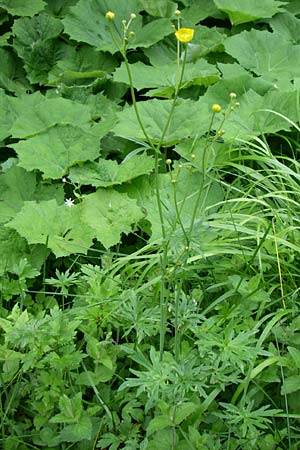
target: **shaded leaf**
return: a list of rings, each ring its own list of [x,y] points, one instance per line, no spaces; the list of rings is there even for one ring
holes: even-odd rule
[[[18,138],[24,138],[32,136],[39,133],[45,132],[50,128],[56,125],[65,125],[69,124],[77,127],[84,128],[91,120],[90,110],[87,106],[62,98],[57,98],[49,99],[38,92],[31,95],[25,95],[11,100],[12,106],[17,117],[13,125],[11,132],[13,137]]]
[[[48,247],[55,253],[56,257],[65,256],[74,253],[87,253],[88,248],[92,245],[92,241],[94,234],[88,225],[82,222],[80,215],[81,213],[81,205],[76,205],[70,208],[65,205],[58,206],[55,200],[51,200],[38,203],[31,201],[25,202],[22,208],[15,218],[6,224],[7,227],[15,229],[20,235],[26,239],[29,244],[41,244],[45,245],[48,241]]]
[[[11,134],[10,130],[14,122],[15,116],[11,106],[10,99],[5,93],[4,90],[0,89],[0,142],[11,135]]]
[[[32,0],[25,2],[22,0],[0,0],[0,7],[8,11],[10,14],[18,16],[32,16],[36,14],[44,9],[46,5],[45,1],[41,0]]]
[[[19,155],[19,165],[29,170],[38,169],[44,174],[44,178],[50,178],[55,179],[63,177],[71,166],[83,161],[96,159],[99,155],[99,136],[92,133],[70,125],[64,126],[57,126],[50,128],[47,132],[39,134],[25,141],[20,141],[15,144],[10,144]]]
[[[294,64],[294,61],[298,61],[300,57],[300,45],[291,45],[290,42],[283,40],[280,34],[272,33],[265,31],[260,31],[253,29],[250,31],[244,31],[241,33],[227,38],[224,44],[226,51],[235,58],[236,58],[241,65],[259,75],[263,75],[274,81],[280,78],[291,80],[296,76],[300,76],[300,67]]]
[[[129,181],[144,174],[150,173],[154,168],[154,159],[145,155],[137,155],[119,164],[115,161],[101,159],[97,162],[88,163],[81,166],[76,166],[71,168],[69,176],[72,182],[73,182],[85,185],[91,185],[97,187],[106,187],[124,183],[124,182]]]
[[[145,11],[149,14],[153,16],[160,17],[171,17],[174,13],[177,8],[177,4],[170,0],[141,0],[141,2]]]
[[[165,134],[162,145],[166,146],[170,146],[178,142],[188,136],[200,135],[205,133],[208,129],[211,115],[207,105],[189,100],[179,99],[174,109],[168,130]],[[156,143],[160,142],[161,138],[171,110],[173,101],[171,100],[154,100],[139,102],[138,107],[139,113],[145,129],[150,139]],[[122,112],[118,113],[119,122],[112,130],[116,135],[127,138],[134,138],[138,140],[145,140],[145,136],[141,130],[136,118],[135,112],[133,107],[126,107]]]
[[[93,229],[98,240],[107,248],[108,248],[120,242],[121,233],[128,233],[132,231],[132,225],[138,222],[144,216],[140,208],[136,205],[136,201],[129,198],[126,193],[122,194],[112,190],[99,189],[94,193],[90,194],[83,199],[82,206],[82,217],[84,222]]]
[[[176,64],[164,65],[160,65],[160,67],[155,67],[147,65],[141,62],[138,62],[130,66],[134,88],[141,89],[165,86],[172,86],[170,97],[175,90],[176,78]],[[219,72],[215,67],[209,64],[204,60],[198,60],[195,64],[191,63],[186,64],[181,88],[186,88],[192,85],[202,85],[206,86],[215,82],[219,79]],[[118,82],[129,84],[126,66],[124,63],[114,72],[114,80]]]
[[[271,17],[282,10],[279,8],[287,3],[275,0],[264,0],[263,2],[260,0],[213,0],[218,9],[226,13],[229,17],[232,24],[236,25],[248,22],[262,18],[267,18]]]

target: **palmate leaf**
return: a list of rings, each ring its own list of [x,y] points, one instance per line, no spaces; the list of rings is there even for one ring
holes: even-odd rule
[[[5,93],[3,89],[0,89],[0,142],[9,137],[11,133],[10,130],[14,122],[15,116],[11,106],[10,99]]]
[[[218,9],[226,13],[229,17],[232,25],[236,25],[248,22],[262,18],[269,18],[273,16],[282,10],[279,8],[287,3],[275,0],[263,0],[265,1],[257,0],[213,0]]]
[[[71,181],[83,185],[91,185],[97,187],[106,187],[121,184],[127,181],[129,181],[144,174],[150,173],[154,168],[154,159],[146,155],[137,155],[119,164],[115,161],[101,159],[97,162],[93,162],[87,163],[81,166],[75,166],[70,169],[69,177]]]
[[[204,134],[208,130],[211,114],[207,105],[200,102],[194,102],[190,100],[179,99],[174,109],[170,124],[162,142],[162,146],[170,146],[180,141],[186,137]],[[150,139],[155,143],[159,143],[169,116],[173,101],[171,100],[159,100],[155,99],[138,103],[138,110],[145,129]],[[134,138],[138,140],[145,140],[145,137],[137,121],[133,107],[128,107],[117,114],[119,121],[112,131],[118,136],[128,138]]]
[[[143,7],[147,13],[153,16],[160,17],[171,17],[174,13],[177,8],[177,4],[170,0],[141,0]]]
[[[24,94],[28,88],[30,90],[30,86],[25,78],[25,73],[20,63],[15,54],[8,50],[0,48],[0,59],[1,63],[0,82],[0,87],[3,88],[7,91],[12,92],[18,95]]]
[[[20,0],[0,0],[0,8],[4,9],[8,12],[13,15],[20,16],[32,16],[43,10],[46,6],[46,2],[42,0],[32,0],[28,1]]]
[[[26,72],[31,83],[46,83],[48,71],[52,68],[65,45],[54,40],[63,31],[63,26],[60,20],[45,14],[41,14],[30,18],[21,18],[15,21],[13,26],[14,40],[13,45],[17,52],[19,57],[24,60]]]
[[[13,218],[23,205],[25,201],[36,200],[47,200],[55,198],[61,205],[64,200],[64,193],[62,183],[58,184],[46,184],[37,181],[37,177],[35,173],[27,171],[20,167],[16,166],[17,160],[14,163],[0,175],[0,200],[1,204],[0,213],[0,222],[4,223]]]
[[[278,14],[269,21],[269,23],[273,31],[281,36],[284,41],[290,41],[294,44],[300,44],[300,37],[299,33],[300,23],[300,19],[294,15],[288,12],[283,12],[285,13]]]
[[[96,159],[99,155],[99,136],[89,131],[85,131],[79,128],[70,125],[62,126],[57,126],[50,128],[47,132],[39,134],[29,139],[10,145],[17,153],[19,157],[19,165],[28,170],[39,169],[43,174],[44,178],[50,178],[55,179],[60,178],[66,174],[71,166],[77,163]]]
[[[25,239],[20,236],[15,230],[0,226],[0,275],[9,272],[13,272],[15,267],[19,265],[22,260],[24,260],[32,267],[36,269],[40,268],[43,262],[45,256],[45,252],[43,246],[35,245],[34,247],[30,247],[27,243]]]
[[[141,62],[138,62],[131,65],[130,67],[133,80],[133,84],[136,89],[141,89],[159,87],[173,87],[170,91],[171,93],[175,90],[176,76],[176,63],[167,65],[160,65],[160,67],[155,67],[147,65]],[[186,88],[191,85],[202,85],[206,86],[215,83],[219,78],[219,73],[215,66],[211,65],[202,59],[197,61],[195,64],[191,63],[186,63],[182,84],[182,88]],[[124,63],[114,72],[114,80],[118,82],[129,84],[127,71]]]
[[[98,189],[95,193],[90,194],[83,199],[82,206],[82,220],[90,227],[94,230],[95,237],[103,244],[106,249],[120,242],[121,233],[128,233],[132,231],[132,225],[138,222],[143,216],[141,209],[137,205],[135,200],[129,198],[126,193],[120,193],[113,190]]]
[[[26,95],[16,98],[10,100],[12,109],[17,117],[11,129],[11,133],[14,138],[26,138],[46,131],[50,128],[56,125],[65,125],[69,124],[81,128],[86,128],[87,124],[92,121],[88,106],[83,105],[63,98],[56,98],[48,99],[38,92],[31,95]]]
[[[91,82],[98,78],[98,84],[100,80],[107,81],[107,73],[111,73],[115,69],[117,62],[115,57],[108,53],[97,51],[92,47],[88,46],[82,46],[78,48],[70,47],[64,58],[59,60],[49,74],[48,78],[50,86],[55,86],[60,83],[64,83],[68,85],[77,84],[83,85]]]
[[[293,45],[288,41],[283,40],[281,35],[276,33],[271,33],[267,31],[260,31],[253,29],[230,37],[224,43],[226,52],[238,60],[242,66],[252,71],[257,75],[263,75],[264,77],[275,81],[282,78],[291,80],[300,75],[300,66],[294,63],[300,59],[300,45]]]
[[[40,244],[47,245],[57,257],[67,256],[73,253],[82,253],[86,254],[88,249],[92,244],[92,239],[94,238],[94,234],[90,227],[81,221],[81,205],[75,205],[70,208],[65,205],[58,205],[55,199],[38,203],[34,201],[25,202],[22,208],[15,218],[6,224],[5,226],[13,229],[17,231],[19,235],[25,238],[29,244]]]
[[[158,19],[142,27],[142,17],[138,14],[143,8],[138,0],[128,0],[124,3],[117,0],[112,0],[108,2],[100,0],[80,0],[75,6],[70,8],[68,13],[63,20],[65,28],[65,32],[69,34],[71,38],[77,41],[84,42],[100,50],[112,53],[116,53],[118,49],[113,39],[109,30],[109,25],[105,17],[106,11],[114,11],[116,15],[112,28],[116,40],[120,43],[120,36],[122,32],[122,20],[129,20],[131,13],[135,13],[137,16],[132,25],[131,29],[135,32],[135,36],[130,40],[128,48],[147,47],[162,39],[172,32],[171,21],[168,19]]]

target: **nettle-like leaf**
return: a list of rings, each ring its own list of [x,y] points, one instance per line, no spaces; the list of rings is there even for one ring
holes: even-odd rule
[[[43,174],[44,178],[50,178],[55,179],[60,178],[66,174],[72,165],[89,160],[95,160],[99,155],[99,136],[92,133],[70,125],[61,126],[57,125],[46,132],[37,135],[29,139],[10,145],[18,153],[20,166],[28,170],[39,169]]]
[[[91,185],[97,187],[106,187],[121,184],[127,181],[129,181],[142,175],[150,173],[154,168],[154,162],[153,158],[146,155],[137,155],[126,160],[120,164],[113,160],[107,160],[101,159],[97,162],[93,162],[87,163],[82,166],[75,166],[70,169],[69,177],[72,182],[78,183],[84,185]]]
[[[34,201],[25,202],[22,208],[15,218],[4,226],[14,229],[31,244],[40,244],[47,245],[57,257],[67,256],[73,253],[82,253],[86,254],[88,249],[92,244],[92,239],[94,238],[94,234],[90,227],[81,220],[81,205],[75,205],[71,207],[64,205],[58,205],[55,199],[38,203]]]
[[[232,25],[236,25],[248,22],[262,18],[269,18],[273,16],[277,13],[281,11],[280,7],[285,5],[287,3],[275,0],[264,0],[263,2],[260,0],[213,0],[218,9],[226,13],[229,17]]]
[[[265,31],[253,30],[249,31],[245,31],[237,35],[232,36],[227,39],[224,44],[226,52],[238,60],[242,66],[252,71],[257,75],[261,75],[275,81],[282,78],[291,80],[300,75],[300,67],[294,63],[300,59],[300,45],[291,45],[291,43],[282,39],[281,34],[272,33]]]
[[[161,140],[162,135],[169,116],[173,101],[171,100],[159,100],[155,99],[138,103],[138,107],[139,113],[145,129],[150,139],[155,143],[160,143],[164,146],[170,146],[178,142],[188,136],[192,136],[204,134],[208,130],[211,114],[206,104],[182,99],[178,100],[173,112],[169,127],[162,141]],[[134,108],[131,106],[126,108],[118,114],[119,123],[111,130],[118,136],[129,138],[134,138],[140,141],[146,139],[137,121]]]
[[[79,128],[86,128],[91,121],[90,109],[86,106],[63,98],[47,98],[38,92],[31,95],[25,95],[18,98],[11,99],[11,105],[17,117],[11,129],[11,133],[14,138],[27,138],[46,131],[56,125],[65,125],[69,124]]]
[[[13,45],[17,52],[20,58],[24,59],[26,72],[31,83],[47,83],[48,72],[53,66],[58,58],[59,53],[63,47],[63,45],[54,40],[63,31],[63,26],[60,20],[46,14],[41,14],[30,18],[21,18],[15,21],[13,26],[14,40]]]
[[[137,205],[135,200],[129,198],[126,193],[120,193],[113,190],[98,189],[95,193],[90,194],[83,199],[82,206],[82,218],[85,223],[94,230],[96,238],[107,248],[108,248],[120,242],[121,233],[129,234],[132,230],[132,225],[136,223],[143,218],[143,214],[141,210]]]
[[[138,13],[142,10],[142,6],[138,0],[129,0],[125,2],[121,2],[117,0],[112,0],[107,4],[101,0],[79,0],[78,4],[71,8],[63,21],[65,28],[65,32],[69,34],[71,38],[77,41],[84,42],[95,47],[100,50],[112,53],[116,53],[118,49],[109,29],[110,24],[106,20],[105,15],[108,10],[114,11],[116,16],[112,26],[112,31],[116,39],[120,44],[120,35],[116,32],[116,28],[121,34],[123,29],[122,20],[129,20],[131,12],[137,15],[130,29],[135,32],[135,36],[129,41],[128,48],[146,47],[150,46],[159,41],[172,32],[171,21],[168,19],[159,19],[142,26],[142,17]]]
[[[30,2],[24,2],[24,0],[0,0],[0,7],[4,9],[9,13],[16,16],[32,16],[38,13],[44,9],[46,5],[46,2],[42,0],[30,0]]]

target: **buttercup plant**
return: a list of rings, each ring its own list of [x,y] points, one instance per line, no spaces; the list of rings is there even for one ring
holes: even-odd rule
[[[146,140],[153,152],[155,159],[155,190],[162,234],[162,255],[160,261],[161,282],[160,287],[160,313],[161,317],[160,334],[160,359],[163,357],[167,318],[166,283],[166,271],[168,263],[168,253],[170,240],[166,233],[166,231],[161,199],[159,180],[159,165],[161,157],[161,147],[170,125],[179,94],[182,85],[187,58],[188,45],[194,37],[195,30],[192,28],[181,27],[181,12],[176,9],[175,14],[177,21],[177,29],[175,28],[174,34],[177,41],[176,81],[172,104],[158,143],[154,144],[147,132],[139,112],[134,89],[134,85],[130,66],[127,56],[127,49],[129,40],[136,34],[130,28],[136,17],[136,13],[131,13],[129,20],[122,19],[122,33],[117,30],[117,34],[115,34],[113,27],[115,16],[115,12],[109,11],[105,14],[112,39],[124,59],[129,81],[132,101],[137,120]],[[172,177],[171,168],[172,161],[167,158],[166,163],[169,170],[173,187],[174,199],[174,203],[176,214],[176,220],[179,224],[185,238],[186,244],[183,249],[181,255],[183,267],[186,265],[189,253],[190,241],[203,188],[205,175],[203,171],[202,176],[202,181],[199,187],[197,197],[193,211],[189,228],[186,230],[182,222],[177,204],[176,185],[177,179]],[[215,115],[221,112],[221,106],[215,103],[212,107],[212,116],[209,128],[207,134],[208,137],[211,132]],[[177,326],[175,323],[175,352],[177,360],[179,352],[179,343],[177,331]],[[179,294],[182,288],[181,283],[176,289],[175,312],[178,308]],[[203,169],[207,146],[215,141],[209,142],[208,140],[203,151]],[[220,128],[215,135],[220,138]],[[181,45],[184,46],[182,55]],[[225,113],[223,118],[227,117]],[[174,316],[177,317],[176,311]],[[220,123],[223,125],[224,121]]]

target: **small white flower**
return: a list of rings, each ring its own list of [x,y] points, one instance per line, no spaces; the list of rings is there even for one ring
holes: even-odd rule
[[[63,184],[64,182],[65,184],[67,180],[64,176],[62,179]]]
[[[72,207],[74,204],[74,200],[73,200],[70,198],[69,198],[65,200],[65,205],[69,207]]]

